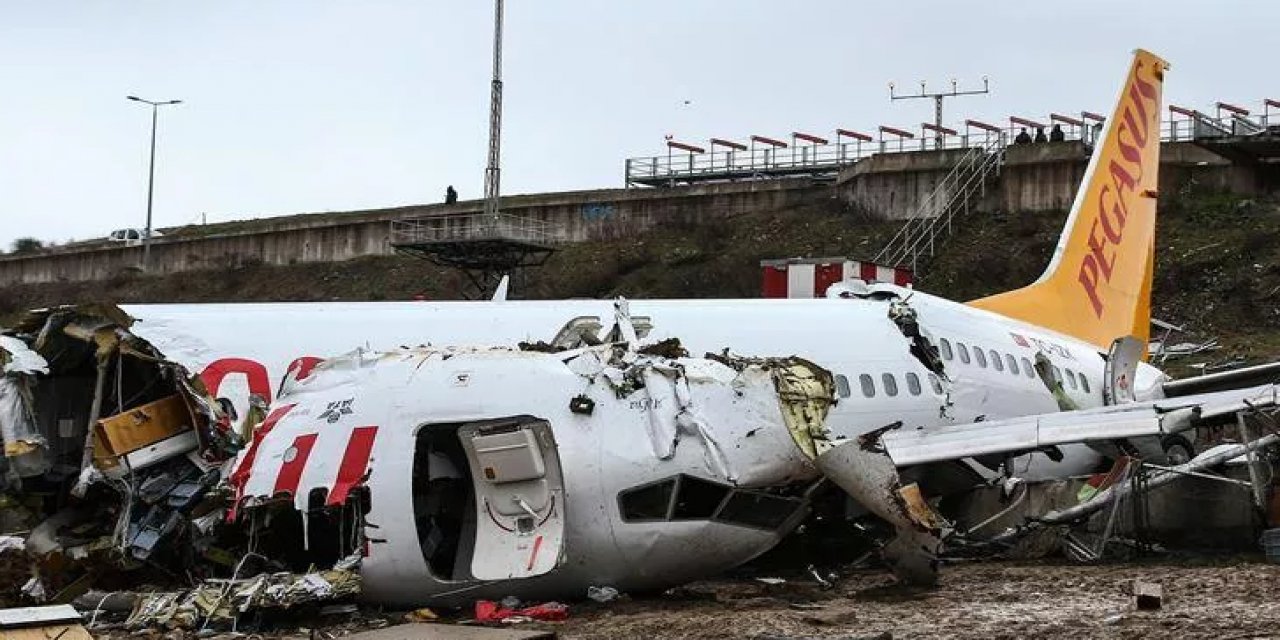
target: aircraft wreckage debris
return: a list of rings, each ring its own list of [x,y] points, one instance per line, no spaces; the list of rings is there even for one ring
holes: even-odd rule
[[[1045,503],[1027,497],[1038,485],[1012,478],[1001,504],[975,514],[950,510],[927,490],[934,479],[903,469],[903,460],[941,461],[948,434],[895,424],[847,433],[831,424],[832,409],[846,400],[831,369],[799,357],[689,356],[677,337],[645,344],[620,300],[615,325],[602,342],[570,330],[552,341],[510,347],[408,348],[385,352],[357,352],[296,368],[282,383],[279,397],[238,417],[228,401],[209,395],[202,380],[131,332],[131,320],[112,307],[55,308],[34,313],[0,339],[0,432],[5,452],[0,491],[0,600],[7,605],[76,601],[94,623],[125,629],[233,629],[247,619],[259,625],[285,614],[360,600],[396,602],[404,581],[388,583],[368,554],[406,532],[378,511],[378,497],[392,479],[374,462],[393,463],[390,447],[407,452],[398,464],[412,468],[421,443],[456,470],[422,482],[457,488],[464,469],[481,469],[488,536],[516,532],[514,548],[502,542],[481,554],[431,530],[451,514],[441,492],[422,504],[445,504],[428,520],[406,519],[412,549],[428,560],[440,552],[439,572],[460,571],[450,591],[402,599],[455,611],[462,606],[480,621],[563,620],[568,608],[557,603],[519,607],[489,600],[510,593],[537,602],[547,595],[617,606],[619,590],[588,574],[554,589],[520,581],[558,570],[568,529],[560,456],[569,443],[550,425],[567,424],[614,439],[636,465],[693,464],[654,494],[657,521],[690,507],[682,496],[690,486],[712,495],[700,517],[681,525],[703,532],[744,519],[771,533],[761,551],[803,522],[839,522],[850,516],[829,497],[836,488],[876,524],[860,530],[877,542],[881,559],[904,584],[933,585],[948,554],[993,556],[1045,528],[1079,532],[1109,522],[1092,558],[1106,552],[1114,506],[1184,478],[1200,478],[1241,457],[1260,465],[1280,438],[1270,421],[1276,407],[1274,387],[1188,408],[1175,399],[1094,410],[1089,433],[1114,433],[1112,423],[1175,430],[1235,424],[1237,414],[1257,423],[1247,444],[1229,443],[1178,465],[1163,466],[1124,455],[1125,467],[1077,491],[1073,502]],[[513,419],[451,423],[446,437],[398,430],[369,409],[395,403],[365,400],[375,376],[440,402],[488,402]],[[926,326],[905,300],[885,298],[907,351],[950,386]],[[557,398],[558,415],[522,419],[522,396],[494,393],[482,382],[493,371],[541,398]],[[806,561],[782,583],[764,579],[773,590],[813,585],[822,592],[841,589],[841,577]],[[1022,434],[1028,421],[978,422],[968,428]],[[630,593],[626,573],[605,576]],[[1151,602],[1150,588],[1134,586],[1140,604]],[[407,426],[431,421],[401,413]],[[1062,387],[1042,361],[1040,375]],[[971,479],[975,491],[995,485]],[[1009,457],[1037,447],[1008,449]],[[697,579],[695,572],[665,582]],[[111,589],[131,584],[135,594]]]

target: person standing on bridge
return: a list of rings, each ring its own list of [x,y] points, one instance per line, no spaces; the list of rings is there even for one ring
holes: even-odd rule
[[[1060,124],[1054,124],[1049,134],[1049,142],[1061,142],[1065,141],[1065,134]]]
[[[1041,127],[1037,127],[1037,129],[1034,141],[1036,143],[1043,143],[1048,142],[1044,129],[1041,125]]]
[[[451,205],[456,204],[458,196],[457,192],[452,185],[448,185],[446,190],[445,199],[445,205]]]
[[[1015,137],[1014,142],[1016,144],[1028,144],[1032,142],[1032,139],[1025,127],[1021,128],[1021,129],[1019,134]]]

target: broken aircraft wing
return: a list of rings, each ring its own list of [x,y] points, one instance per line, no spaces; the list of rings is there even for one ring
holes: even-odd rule
[[[1258,387],[1080,410],[1031,415],[1010,419],[891,431],[883,436],[883,444],[897,466],[907,466],[994,454],[1032,451],[1057,445],[1171,434],[1223,417],[1233,417],[1236,412],[1249,408],[1275,407],[1280,401],[1280,385],[1271,384]]]

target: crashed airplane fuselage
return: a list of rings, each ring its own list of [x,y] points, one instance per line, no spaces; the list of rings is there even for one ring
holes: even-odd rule
[[[817,366],[794,359],[756,362],[647,356],[608,345],[551,353],[495,348],[461,349],[414,348],[382,353],[359,352],[329,361],[290,381],[231,477],[242,519],[281,508],[281,498],[305,517],[320,520],[345,502],[361,504],[365,598],[400,605],[468,602],[479,597],[581,597],[588,585],[607,585],[630,591],[660,588],[727,569],[769,549],[807,513],[806,497],[819,475],[795,442],[782,406],[800,406],[819,428],[832,397],[830,377]],[[811,378],[811,392],[780,402],[775,376]],[[304,525],[299,547],[316,540],[321,527]]]
[[[617,398],[617,382],[579,370],[584,358],[497,349],[453,354],[430,349],[377,359],[378,367],[340,359],[329,364],[297,356],[340,351],[335,345],[364,342],[386,350],[444,335],[461,344],[543,342],[570,349],[598,343],[657,344],[674,337],[691,352],[805,358],[831,375],[822,427],[835,436],[851,438],[899,422],[902,430],[929,430],[1058,410],[1064,399],[1081,408],[1101,406],[1104,360],[1095,348],[1034,327],[890,284],[848,288],[845,298],[770,301],[637,301],[629,305],[635,339],[613,330],[614,301],[336,305],[263,305],[131,307],[127,336],[199,375],[210,395],[246,405],[250,389],[274,403],[241,455],[250,459],[227,476],[237,494],[237,521],[287,543],[272,555],[280,559],[306,547],[286,564],[297,569],[363,552],[366,598],[389,602],[454,601],[504,593],[576,594],[592,583],[636,590],[671,585],[742,563],[773,546],[808,511],[803,497],[820,473],[777,420],[779,401],[774,388],[739,389],[754,404],[773,403],[772,413],[742,414],[746,400],[719,402],[738,381],[728,366],[701,358],[690,364],[704,429],[680,430],[674,397],[652,396],[662,385],[645,385]],[[489,437],[525,453],[524,467],[546,474],[531,481],[539,490],[481,513],[476,498],[487,484],[474,442]],[[1014,472],[1028,477],[1031,464],[1058,474],[1091,470],[1102,454],[1083,446],[1064,446],[1066,468],[1031,445]],[[1006,456],[969,465],[968,482],[995,472]],[[282,528],[289,516],[259,502],[278,503],[291,502],[305,522]],[[293,363],[282,382],[253,362]],[[84,398],[92,397],[92,367],[75,367]],[[234,328],[255,322],[260,313],[276,318],[251,334]],[[1140,387],[1159,380],[1154,369],[1143,368]],[[519,535],[524,517],[532,518],[537,535]],[[126,409],[111,392],[105,415]],[[370,321],[380,327],[375,341],[363,329]],[[121,543],[146,550],[129,535]],[[639,503],[628,515],[625,498]],[[34,323],[33,334],[51,333]]]
[[[869,430],[900,420],[905,424],[928,426],[988,420],[1057,411],[1064,403],[1083,409],[1103,405],[1105,357],[1098,347],[1070,337],[921,292],[878,283],[847,297],[809,300],[633,300],[629,307],[648,343],[676,337],[693,354],[729,352],[748,355],[794,355],[822,364],[836,376],[839,402],[831,418],[837,424]],[[376,350],[426,344],[517,346],[520,342],[603,340],[612,324],[613,302],[606,300],[563,301],[166,305],[127,305],[122,308],[137,320],[130,329],[169,357],[201,375],[212,395],[232,399],[241,414],[251,393],[270,402],[287,371],[306,370],[321,358],[359,347]],[[1142,363],[1133,386],[1139,398],[1156,396],[1163,376],[1157,369]],[[904,328],[903,308],[909,310],[913,327],[937,353],[931,360]],[[1037,360],[1049,365],[1048,378],[1036,372]]]
[[[884,446],[897,464],[967,458],[970,467],[1031,477],[1091,470],[1112,442],[1117,448],[1186,428],[1205,398],[1180,400],[1179,407],[1141,405],[1162,395],[1165,377],[1139,360],[1148,323],[1159,137],[1144,135],[1158,119],[1164,61],[1139,50],[1052,260],[1037,284],[965,305],[892,285],[843,282],[820,300],[725,300],[635,301],[614,330],[612,301],[166,305],[127,306],[120,327],[152,351],[198,375],[204,387],[181,395],[192,403],[205,391],[237,409],[250,440],[230,477],[235,517],[288,543],[278,551],[305,563],[363,553],[368,597],[395,603],[513,593],[557,593],[601,583],[638,589],[672,584],[742,562],[771,546],[803,510],[804,493],[821,473],[850,493],[872,495],[895,475],[877,447]],[[804,358],[831,376],[821,431],[845,441],[825,452],[804,444],[782,388],[764,386],[768,365],[719,362],[714,358],[600,361],[596,372],[584,354],[674,339],[693,353]],[[898,505],[862,505],[903,529],[925,524]],[[101,381],[91,398],[115,397],[114,409],[129,410],[130,393],[103,394]],[[361,346],[385,353],[379,356],[320,359]],[[77,390],[92,389],[92,366],[76,366]],[[480,350],[412,348],[421,344],[494,345]],[[1109,412],[1122,402],[1145,407],[1145,416]],[[539,343],[563,353],[512,350],[521,342]],[[255,431],[250,406],[272,406]],[[612,370],[657,377],[643,386]],[[220,455],[203,443],[221,432],[203,428],[200,451]],[[863,460],[875,460],[875,478],[857,472]],[[50,382],[31,372],[14,371],[28,383]],[[667,375],[667,370],[684,371],[686,387]],[[91,407],[72,416],[82,429]],[[884,440],[860,438],[893,427]],[[230,422],[216,412],[202,422]],[[1097,274],[1076,262],[1086,255]],[[155,395],[146,379],[135,388]]]

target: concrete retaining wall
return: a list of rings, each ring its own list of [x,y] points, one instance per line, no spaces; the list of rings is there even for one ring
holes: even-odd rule
[[[1087,167],[1090,149],[1079,141],[1016,145],[1008,147],[1000,181],[998,205],[1004,212],[1041,212],[1069,210],[1073,199]]]
[[[840,198],[856,211],[871,216],[892,219],[905,219],[915,215],[941,181],[958,163],[967,150],[966,149],[912,152],[874,155],[842,171],[837,179],[837,190]]]
[[[389,243],[390,222],[403,217],[479,213],[484,209],[481,201],[463,201],[451,206],[433,205],[367,211],[292,216],[171,230],[152,243],[150,272],[159,274],[232,267],[248,263],[280,265],[313,262],[330,262],[394,253]],[[596,190],[508,197],[503,200],[504,213],[535,218],[555,224],[561,241],[572,242],[621,238],[664,223],[686,223],[821,202],[831,203],[831,188],[803,178],[694,186],[669,189]],[[143,249],[98,241],[67,246],[36,254],[0,256],[0,284],[101,280],[138,267]]]
[[[754,212],[774,211],[805,204],[847,208],[880,218],[905,219],[915,215],[923,202],[959,160],[962,149],[875,155],[842,171],[833,185],[800,178],[700,185],[662,189],[611,189],[504,197],[503,212],[530,217],[552,223],[562,241],[571,242],[623,238],[661,224],[694,222]],[[151,271],[159,274],[233,267],[246,263],[287,264],[338,261],[393,253],[389,241],[391,221],[406,217],[482,212],[481,201],[469,201],[450,206],[433,205],[350,212],[300,215],[169,230],[152,245]],[[974,211],[1041,212],[1068,210],[1087,166],[1087,148],[1077,141],[1013,146],[1007,149],[1004,170]],[[139,266],[142,249],[93,240],[35,254],[0,256],[0,284],[102,280]],[[1276,166],[1241,166],[1188,142],[1162,144],[1161,193],[1174,194],[1189,187],[1249,194],[1276,189],[1280,171]]]
[[[1080,141],[1011,145],[1006,151],[1001,175],[989,185],[988,195],[973,206],[977,212],[1052,212],[1069,210],[1087,167],[1091,150]],[[910,152],[872,157],[842,171],[837,180],[837,194],[847,205],[859,211],[891,219],[906,219],[916,215],[938,184],[957,163],[962,150]],[[1252,194],[1276,190],[1279,171],[1273,166],[1238,164],[1192,143],[1177,142],[1161,144],[1160,192],[1170,194],[1190,188]]]

